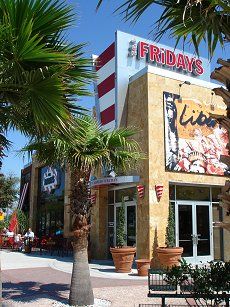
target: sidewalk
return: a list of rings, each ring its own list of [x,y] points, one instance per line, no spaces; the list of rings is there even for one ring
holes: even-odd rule
[[[41,255],[37,253],[26,254],[17,252],[1,251],[0,253],[1,259],[1,270],[17,269],[30,268],[44,267],[48,267],[67,273],[72,274],[72,257],[59,257],[47,255]],[[146,280],[147,282],[147,277],[141,277],[137,275],[137,270],[133,268],[131,273],[116,273],[114,265],[112,260],[102,260],[98,261],[94,260],[89,264],[90,270],[90,275],[93,277],[105,278],[116,279],[141,280],[141,281]]]
[[[3,298],[2,307],[15,307],[25,305],[25,307],[36,307],[45,306],[62,307],[67,306],[69,291],[69,287],[71,279],[71,269],[72,267],[71,258],[57,258],[48,256],[35,254],[27,255],[21,253],[0,251],[2,270],[3,292]],[[147,278],[136,276],[136,270],[129,274],[121,274],[115,273],[113,264],[109,261],[92,262],[90,266],[91,280],[95,298],[97,303],[96,307],[137,307],[141,304],[159,304],[160,300],[147,297],[148,290],[147,283]],[[168,300],[168,303],[176,303]],[[177,303],[185,302],[180,300]]]

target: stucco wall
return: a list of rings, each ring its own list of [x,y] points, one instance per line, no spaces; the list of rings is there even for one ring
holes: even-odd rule
[[[159,245],[164,245],[165,237],[165,232],[168,214],[169,196],[169,182],[214,185],[224,185],[226,178],[219,176],[215,176],[176,172],[165,172],[165,156],[163,104],[163,91],[179,94],[179,81],[148,73],[131,82],[129,86],[129,94],[127,108],[127,125],[138,127],[140,131],[136,138],[140,144],[143,151],[147,153],[148,158],[141,163],[139,172],[142,182],[145,186],[145,196],[141,204],[137,203],[137,251],[138,249],[137,257],[150,257],[154,256],[154,246]],[[181,96],[184,98],[194,98],[207,103],[211,102],[211,90],[206,88],[191,84],[181,86]],[[230,233],[225,231],[224,234],[224,241],[225,247],[224,254],[226,261],[230,256]],[[164,188],[163,195],[159,203],[156,197],[155,188],[155,184],[163,184]],[[215,96],[212,101],[223,108],[226,108],[220,97]]]
[[[99,189],[92,192],[97,194],[96,195],[96,203],[92,206],[91,223],[90,240],[91,244],[90,248],[91,250],[91,254],[93,259],[106,259],[108,255],[107,241],[108,239],[107,231],[108,219],[108,187],[102,187]]]

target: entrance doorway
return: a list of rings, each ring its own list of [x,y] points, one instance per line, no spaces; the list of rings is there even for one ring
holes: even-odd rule
[[[130,202],[125,202],[125,244],[128,246],[132,246],[136,245],[136,202],[134,201],[128,201]],[[116,246],[116,236],[118,221],[119,211],[121,207],[121,203],[117,203],[113,205],[109,205],[108,216],[108,249],[112,246]]]
[[[184,248],[184,251],[182,257],[186,258],[187,261],[192,263],[205,262],[213,260],[213,248],[212,219],[211,202],[203,202],[181,201],[175,203],[175,211],[176,233],[176,245]]]
[[[136,243],[136,206],[134,202],[126,202],[125,205],[125,244],[128,246],[134,246]],[[118,223],[119,211],[121,207],[121,204],[115,204],[114,208],[115,212],[114,217],[115,215],[115,220],[114,239],[114,244],[116,247],[116,239],[117,227]]]

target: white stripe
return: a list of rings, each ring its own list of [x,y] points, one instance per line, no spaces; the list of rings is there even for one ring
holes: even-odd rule
[[[22,197],[23,196],[26,184],[26,182],[23,186],[22,192],[18,203],[18,209],[20,209],[20,208]]]
[[[104,95],[99,99],[99,107],[101,113],[103,111],[112,105],[115,104],[115,88],[113,89]]]
[[[27,191],[29,183],[28,182],[24,184],[23,189],[20,200],[19,201],[18,208],[21,209],[24,203],[25,198]]]
[[[24,193],[21,201],[20,208],[21,210],[24,204],[25,199],[27,192],[29,183],[27,182],[25,185]]]
[[[112,121],[107,124],[102,126],[103,130],[110,130],[110,131],[114,129],[115,129],[115,120]]]
[[[115,57],[114,57],[95,73],[97,73],[97,81],[96,79],[97,84],[99,84],[103,81],[113,73],[115,72]]]

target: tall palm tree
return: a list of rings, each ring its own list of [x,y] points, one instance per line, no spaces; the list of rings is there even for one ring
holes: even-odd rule
[[[91,207],[89,197],[89,177],[91,172],[99,170],[103,167],[107,169],[120,170],[125,170],[134,168],[139,159],[144,158],[140,150],[138,145],[133,138],[135,131],[127,128],[119,129],[112,132],[104,131],[93,118],[86,116],[76,118],[76,127],[70,127],[68,135],[51,133],[42,140],[32,142],[23,150],[36,151],[36,158],[41,162],[48,165],[57,163],[62,164],[69,164],[71,172],[71,211],[74,215],[73,228],[73,251],[74,259],[69,301],[71,305],[92,305],[94,300],[90,278],[87,252],[88,242],[88,235],[90,231],[90,209]]]
[[[75,17],[70,6],[63,0],[0,0],[0,134],[10,128],[15,128],[27,135],[42,134],[48,129],[64,128],[71,118],[70,114],[81,111],[75,104],[76,99],[82,95],[88,94],[87,87],[93,76],[91,69],[91,60],[83,58],[83,50],[84,44],[73,44],[67,41],[65,32],[73,23]]]
[[[222,47],[225,41],[230,41],[230,9],[229,0],[123,0],[122,4],[115,9],[123,15],[125,20],[129,20],[135,23],[141,17],[144,12],[148,10],[154,5],[159,5],[163,7],[163,11],[159,18],[153,16],[153,19],[156,19],[155,39],[160,40],[164,34],[169,33],[176,39],[176,45],[182,40],[184,44],[188,41],[193,44],[196,52],[199,56],[199,46],[202,40],[206,42],[208,46],[209,55],[212,56],[216,48],[218,41]],[[97,7],[98,9],[105,0],[99,0]]]

